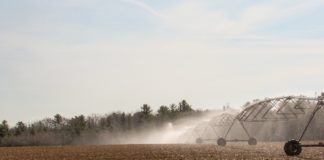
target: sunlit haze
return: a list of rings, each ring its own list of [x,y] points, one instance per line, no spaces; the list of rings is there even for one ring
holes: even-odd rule
[[[221,109],[223,105],[228,104],[234,108],[239,108],[246,102],[258,98],[303,94],[309,97],[324,91],[324,1],[320,0],[269,1],[241,0],[228,1],[210,0],[54,0],[30,0],[26,1],[12,0],[0,0],[0,120],[6,119],[12,125],[19,121],[31,122],[60,113],[63,117],[70,117],[81,114],[89,115],[95,113],[102,114],[117,111],[134,112],[139,110],[142,104],[148,104],[155,110],[162,105],[177,103],[184,99],[195,109]]]

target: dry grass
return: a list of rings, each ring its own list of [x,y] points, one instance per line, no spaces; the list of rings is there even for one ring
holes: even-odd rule
[[[212,144],[194,145],[177,144],[163,145],[116,145],[94,146],[73,146],[51,147],[22,147],[0,148],[0,159],[3,160],[92,160],[115,159],[178,159],[176,160],[185,159],[191,160],[200,159],[285,159],[289,158],[294,159],[324,159],[324,148],[305,148],[300,156],[292,158],[286,156],[282,149],[283,143],[263,143],[256,146],[249,146],[246,144],[230,144],[225,147],[220,147]]]

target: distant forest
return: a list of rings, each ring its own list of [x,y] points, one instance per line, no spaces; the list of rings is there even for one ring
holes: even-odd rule
[[[148,104],[144,104],[140,107],[140,111],[134,113],[116,112],[104,115],[93,115],[89,116],[79,115],[72,118],[67,118],[63,117],[59,114],[54,115],[53,118],[48,118],[29,124],[20,121],[14,126],[10,127],[5,119],[0,125],[0,146],[27,146],[50,145],[88,144],[101,142],[98,136],[103,133],[112,135],[132,133],[142,132],[149,129],[161,128],[166,123],[173,122],[178,119],[190,116],[201,116],[205,111],[195,110],[183,99],[178,105],[174,104],[167,106],[164,105],[160,106],[156,113],[152,109]]]

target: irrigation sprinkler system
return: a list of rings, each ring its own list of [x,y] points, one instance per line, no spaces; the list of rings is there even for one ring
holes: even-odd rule
[[[256,138],[252,137],[245,125],[245,123],[277,121],[287,121],[293,119],[297,119],[299,115],[303,115],[306,113],[305,110],[309,105],[313,99],[311,99],[304,97],[300,97],[289,96],[285,97],[280,97],[267,99],[260,101],[258,101],[248,105],[243,111],[238,114],[232,122],[228,129],[226,134],[225,134],[224,138],[218,138],[218,145],[225,146],[227,142],[248,142],[249,145],[256,145],[257,143]],[[228,139],[228,136],[232,130],[233,127],[237,122],[243,129],[248,138],[246,139]]]
[[[324,145],[321,141],[317,144],[302,144],[301,142],[306,132],[314,118],[317,112],[324,107],[324,95],[323,92],[321,96],[317,98],[317,102],[309,118],[307,123],[302,132],[300,136],[297,140],[293,139],[285,143],[284,148],[285,153],[289,156],[294,156],[299,155],[302,151],[302,147],[324,147]]]
[[[310,125],[316,114],[320,109],[324,107],[324,93],[323,95],[316,98],[301,97],[291,96],[282,97],[267,99],[253,103],[249,105],[240,113],[236,116],[229,128],[224,138],[219,138],[217,142],[221,146],[225,146],[227,142],[238,142],[247,141],[249,145],[256,145],[257,141],[255,138],[251,137],[249,133],[244,124],[244,123],[255,122],[283,121],[287,121],[297,119],[301,115],[305,115],[307,109],[312,110],[308,120],[300,136],[297,140],[293,139],[288,141],[284,146],[284,150],[287,155],[291,156],[295,156],[300,154],[302,150],[302,147],[324,147],[324,143],[312,144],[302,144],[301,142]],[[247,139],[227,139],[228,136],[232,129],[233,125],[238,122],[241,126],[249,138]]]
[[[208,140],[206,139],[201,138],[208,128],[210,128],[209,124],[206,122],[204,123],[202,123],[194,128],[193,131],[197,136],[198,134],[198,138],[196,138],[196,143],[199,144],[205,143],[203,142]]]
[[[321,142],[317,144],[303,144],[301,143],[314,118],[319,111],[324,108],[324,93],[322,93],[321,96],[313,98],[309,97],[301,96],[288,96],[273,98],[267,98],[263,100],[259,100],[249,104],[238,114],[235,116],[229,113],[224,113],[214,117],[210,122],[209,120],[208,126],[204,125],[205,129],[202,129],[198,127],[194,129],[196,133],[200,131],[198,139],[196,137],[196,143],[200,144],[209,141],[217,142],[218,146],[225,146],[229,142],[248,142],[249,145],[257,145],[257,139],[252,136],[249,129],[245,124],[253,123],[272,122],[289,121],[296,120],[301,117],[306,118],[305,126],[302,129],[300,134],[297,139],[292,139],[285,143],[284,148],[285,153],[289,156],[294,156],[299,155],[302,151],[302,147],[324,147],[324,144]],[[225,127],[225,135],[217,139],[203,138],[202,133],[206,131],[206,127],[207,127],[211,127],[216,135],[222,135],[219,133],[217,133],[220,127]],[[241,127],[248,138],[234,139],[230,139],[229,136],[233,131],[233,127],[236,123]]]
[[[217,140],[217,144],[220,146],[224,146],[228,143],[226,142],[248,142],[249,145],[255,145],[257,144],[257,140],[253,137],[250,135],[243,122],[238,120],[236,117],[229,126],[229,127],[223,139],[222,137]],[[228,136],[233,127],[236,122],[238,122],[241,127],[242,127],[244,132],[248,137],[248,139],[228,139]]]
[[[207,127],[210,127],[213,131],[216,134],[214,135],[218,135],[221,134],[217,132],[217,128],[222,127],[226,127],[230,126],[235,118],[235,116],[233,114],[227,113],[226,112],[212,118],[209,122],[204,131],[206,131]],[[196,139],[196,143],[199,144],[206,142],[212,142],[217,141],[218,145],[220,143],[216,140],[218,139],[208,138],[204,138],[201,136]]]

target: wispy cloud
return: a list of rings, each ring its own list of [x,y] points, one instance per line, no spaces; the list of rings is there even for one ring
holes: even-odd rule
[[[138,0],[123,0],[121,1],[127,2],[136,6],[144,10],[153,15],[158,17],[162,17],[162,15],[152,7],[142,1]]]
[[[257,29],[284,19],[297,14],[301,14],[309,10],[319,6],[324,2],[319,0],[311,1],[295,1],[292,3],[285,3],[277,1],[273,1],[265,3],[257,3],[246,7],[241,10],[224,10],[210,9],[201,1],[184,1],[176,6],[161,10],[156,10],[151,6],[140,0],[123,0],[139,7],[160,18],[162,22],[179,31],[182,31],[194,33],[205,33],[229,36],[247,34],[252,32]],[[228,12],[231,12],[235,14],[235,18],[228,16]]]

